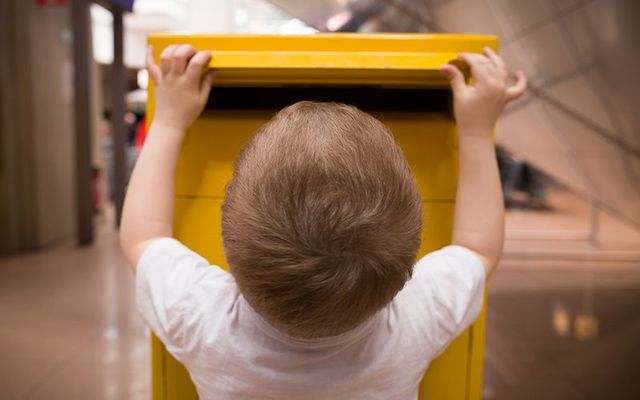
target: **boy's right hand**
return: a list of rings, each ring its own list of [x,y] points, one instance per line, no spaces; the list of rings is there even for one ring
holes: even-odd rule
[[[163,51],[160,57],[160,65],[156,65],[154,61],[154,49],[149,45],[147,52],[146,67],[154,84],[155,94],[155,110],[154,123],[168,127],[174,128],[179,132],[184,133],[202,111],[208,99],[216,72],[215,70],[205,70],[212,56],[210,51],[197,51],[192,45],[168,45]]]
[[[527,81],[523,71],[518,70],[516,74],[517,81],[511,86],[508,82],[508,71],[502,59],[490,48],[485,47],[484,55],[473,53],[460,53],[459,58],[470,66],[473,79],[473,83],[468,86],[461,71],[452,64],[447,64],[441,67],[440,71],[450,80],[450,84],[454,94],[454,112],[460,135],[475,136],[490,136],[496,122],[507,103],[518,98],[526,91]]]

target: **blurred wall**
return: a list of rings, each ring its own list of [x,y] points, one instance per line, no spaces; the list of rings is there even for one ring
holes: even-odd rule
[[[187,25],[190,31],[194,32],[221,33],[230,31],[233,24],[233,5],[231,0],[190,0],[187,13]]]
[[[530,89],[525,97],[509,107],[497,125],[497,142],[506,147],[596,204],[602,207],[640,229],[640,112],[640,94],[637,70],[640,66],[640,55],[638,43],[640,36],[640,1],[632,0],[427,0],[428,9],[439,32],[490,33],[500,36],[501,54],[512,68],[523,68],[530,77]],[[422,0],[408,0],[407,3],[422,3]]]
[[[3,54],[0,70],[0,253],[8,253],[38,248],[71,237],[74,232],[74,167],[72,111],[73,79],[69,6],[38,6],[35,1],[5,0],[0,3],[0,54]]]

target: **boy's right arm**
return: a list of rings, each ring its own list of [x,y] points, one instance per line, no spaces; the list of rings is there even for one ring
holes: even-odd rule
[[[188,128],[203,110],[210,92],[215,72],[211,71],[203,74],[212,54],[208,51],[197,52],[191,45],[172,45],[165,48],[161,56],[159,66],[154,63],[153,49],[149,47],[147,57],[147,67],[149,74],[155,85],[156,115],[151,125],[148,137],[134,169],[125,199],[120,231],[120,245],[134,273],[140,256],[150,243],[159,238],[172,236],[172,226],[174,202],[174,181],[179,151],[184,137]]]
[[[440,71],[449,78],[454,95],[454,107],[459,135],[459,173],[452,244],[463,246],[475,252],[482,259],[487,278],[495,267],[502,253],[504,230],[504,205],[492,134],[496,121],[507,103],[521,96],[526,88],[526,78],[522,71],[517,71],[517,81],[513,86],[508,86],[508,72],[501,58],[489,48],[485,48],[484,55],[467,53],[460,54],[460,58],[470,66],[474,82],[468,86],[460,70],[452,65],[444,65]]]

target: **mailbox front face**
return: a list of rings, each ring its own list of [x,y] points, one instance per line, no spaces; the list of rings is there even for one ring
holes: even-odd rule
[[[177,172],[174,232],[177,239],[215,264],[226,268],[222,247],[220,209],[224,195],[224,188],[231,176],[233,161],[244,143],[249,140],[256,129],[270,119],[281,105],[301,100],[331,100],[348,102],[370,112],[389,127],[408,160],[417,181],[423,199],[424,227],[419,257],[448,244],[451,238],[457,174],[457,145],[455,125],[448,111],[450,96],[441,90],[447,82],[435,79],[434,70],[461,51],[479,51],[486,45],[497,47],[495,37],[477,36],[429,35],[362,35],[367,40],[348,35],[318,35],[292,39],[288,49],[292,53],[288,59],[282,44],[269,37],[233,37],[237,50],[211,66],[220,69],[221,82],[216,82],[211,95],[214,101],[217,89],[222,99],[211,104],[189,130],[183,146]],[[484,310],[477,322],[454,341],[440,357],[432,362],[420,386],[420,400],[480,399],[482,382],[482,353],[484,342]],[[152,344],[153,372],[153,395],[155,399],[197,399],[197,394],[186,371],[154,336]],[[172,43],[193,43],[197,48],[214,50],[213,61],[229,45],[228,36],[152,36],[149,41],[156,48],[156,58],[164,47]],[[252,51],[263,51],[268,57],[270,46],[278,55],[264,72],[235,53],[242,53],[242,42]],[[241,92],[251,91],[253,99],[240,103],[233,98],[235,89]],[[368,55],[378,47],[382,53],[374,58],[358,58],[358,48],[363,48]],[[315,53],[331,53],[334,61],[329,58],[314,59]],[[148,105],[149,121],[153,114],[152,87]],[[388,105],[375,102],[391,96],[397,96]],[[288,90],[292,75],[297,81],[295,90]],[[397,49],[409,59],[403,61],[393,49]],[[259,98],[272,98],[275,104],[270,105]],[[307,61],[321,65],[309,69]],[[424,105],[416,105],[416,99],[424,99]],[[277,75],[295,69],[295,74]],[[385,68],[385,54],[391,67]],[[360,89],[366,96],[354,96]],[[309,75],[307,85],[299,85]],[[347,86],[355,80],[359,87]],[[343,49],[342,53],[322,50],[326,50]]]

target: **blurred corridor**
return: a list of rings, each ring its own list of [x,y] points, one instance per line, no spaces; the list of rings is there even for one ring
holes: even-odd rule
[[[118,248],[117,235],[110,222],[104,221],[99,228],[95,245],[80,249],[70,242],[43,251],[0,259],[0,315],[3,321],[0,327],[0,377],[0,391],[2,399],[150,399],[150,356],[148,328],[136,312],[133,287],[134,280]]]
[[[148,79],[143,63],[147,35],[159,32],[235,33],[300,35],[321,32],[362,32],[480,33],[498,35],[501,54],[513,69],[523,68],[532,79],[529,92],[506,110],[496,129],[507,215],[505,255],[489,283],[483,397],[488,400],[537,399],[640,399],[640,93],[638,48],[640,1],[628,0],[124,0],[11,0],[0,2],[0,84],[0,390],[0,399],[151,399],[150,331],[136,312],[133,279],[118,246],[118,219],[129,176],[146,138]]]

